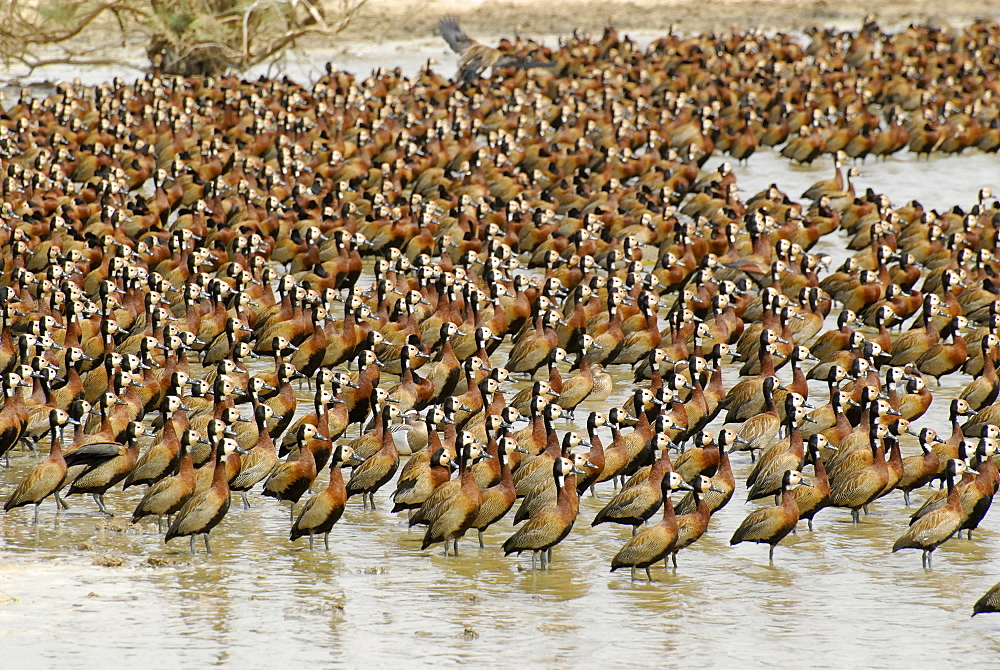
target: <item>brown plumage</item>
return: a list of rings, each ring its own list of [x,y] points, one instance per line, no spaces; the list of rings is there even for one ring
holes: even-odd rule
[[[161,439],[146,450],[138,460],[135,467],[123,481],[123,490],[135,485],[146,484],[151,484],[176,471],[179,462],[182,444],[189,448],[202,437],[198,432],[190,428],[184,430],[180,438],[176,434],[173,421],[168,419],[164,424],[164,428],[160,435]]]
[[[813,486],[798,486],[792,492],[792,497],[799,510],[799,519],[807,519],[809,531],[813,530],[813,518],[821,510],[829,505],[830,486],[825,466],[820,454],[821,449],[831,447],[822,435],[812,435],[809,440],[808,449],[809,457],[813,463],[815,472],[812,482]]]
[[[728,454],[727,446],[735,436],[734,432],[725,428],[718,437],[719,455],[719,463],[715,473],[711,478],[711,486],[704,491],[701,496],[696,495],[695,490],[689,493],[675,506],[675,510],[678,515],[685,515],[696,511],[700,502],[704,500],[708,513],[713,514],[726,505],[733,496],[735,489],[735,479]],[[697,476],[691,481],[698,481]]]
[[[884,424],[873,424],[869,431],[869,444],[872,456],[871,465],[853,470],[835,478],[831,483],[830,505],[834,507],[849,508],[852,512],[852,520],[857,525],[860,521],[859,510],[880,495],[889,478],[887,465],[885,461],[885,449],[881,439],[888,433]]]
[[[457,494],[461,488],[461,480],[457,477],[444,482],[435,488],[431,495],[425,501],[408,519],[409,526],[420,525],[430,525],[437,517],[446,504],[448,499]],[[477,445],[474,437],[467,431],[460,431],[455,436],[453,446],[456,452],[456,456],[460,455],[466,444],[470,445],[470,455],[473,461],[477,459],[483,454],[482,449]]]
[[[762,390],[764,401],[764,409],[761,413],[751,417],[745,421],[738,431],[737,439],[730,451],[749,451],[751,455],[751,461],[755,461],[754,451],[766,448],[777,434],[780,428],[780,420],[773,402],[773,392],[778,387],[777,378],[770,376],[764,379]]]
[[[959,491],[955,483],[955,478],[969,469],[964,461],[952,458],[948,463],[946,471],[948,487],[947,501],[945,505],[915,520],[904,534],[896,540],[892,549],[893,553],[906,548],[920,549],[922,553],[922,567],[931,568],[931,556],[934,550],[958,531],[963,519],[962,505],[959,496]]]
[[[478,43],[467,36],[453,17],[445,17],[439,21],[439,30],[453,51],[459,54],[460,59],[457,77],[463,83],[470,83],[478,79],[487,68],[491,68],[494,75],[502,69],[512,67],[523,69],[538,67],[551,67],[556,64],[536,60],[528,57],[506,52]]]
[[[348,498],[360,492],[365,507],[370,503],[373,509],[375,505],[374,498],[374,493],[392,478],[399,466],[399,454],[389,427],[392,417],[392,408],[389,404],[382,408],[381,415],[383,428],[380,449],[354,470],[350,479],[347,484]]]
[[[793,530],[799,519],[798,508],[792,496],[792,492],[797,485],[812,486],[797,470],[789,470],[784,473],[781,504],[774,506],[754,510],[744,519],[730,540],[731,545],[746,542],[766,543],[770,545],[769,560],[773,562],[774,547],[789,533]]]
[[[291,501],[292,506],[290,514],[294,513],[294,505],[309,488],[317,475],[315,459],[312,450],[306,447],[306,441],[319,438],[318,432],[315,427],[309,424],[303,424],[299,429],[297,436],[299,440],[299,458],[294,461],[282,463],[275,468],[265,482],[262,492],[264,496]]]
[[[673,568],[677,568],[677,555],[679,551],[690,546],[705,534],[711,517],[711,513],[706,497],[713,493],[724,494],[723,489],[716,485],[713,480],[703,475],[696,476],[691,484],[692,491],[689,495],[693,497],[694,508],[692,512],[677,516],[678,532],[678,538],[671,553]]]
[[[250,508],[247,492],[266,477],[271,474],[278,462],[278,457],[275,445],[266,427],[267,421],[273,411],[267,405],[260,405],[255,409],[254,418],[258,432],[258,441],[248,449],[246,454],[240,458],[240,470],[230,482],[231,491],[240,492],[244,508]]]
[[[392,497],[394,505],[391,511],[396,512],[420,507],[437,487],[450,479],[452,459],[443,447],[438,447],[430,456],[429,460],[421,459],[422,467],[410,469],[402,474],[397,482],[397,487]]]
[[[342,471],[344,465],[354,462],[361,463],[360,459],[354,460],[354,453],[348,445],[338,445],[332,452],[330,462],[330,479],[327,487],[306,501],[292,526],[289,539],[293,541],[303,536],[309,536],[310,550],[313,546],[313,536],[322,534],[325,548],[329,550],[328,538],[333,525],[342,517],[347,497]]]
[[[160,479],[149,487],[135,509],[132,516],[132,524],[145,517],[153,515],[157,516],[158,532],[162,529],[162,518],[166,516],[170,526],[170,516],[178,512],[195,492],[196,484],[195,472],[189,452],[187,443],[181,442],[179,465],[176,475]]]
[[[532,551],[532,569],[535,570],[535,556],[541,554],[541,569],[546,569],[546,558],[551,564],[551,556],[547,555],[553,546],[562,541],[570,532],[575,522],[579,508],[579,502],[576,490],[576,474],[579,474],[569,459],[560,457],[553,464],[552,474],[555,480],[558,493],[555,505],[529,520],[503,543],[504,556],[525,551]]]
[[[691,489],[676,472],[670,472],[662,479],[663,513],[661,521],[638,531],[612,559],[611,572],[623,567],[630,567],[634,581],[636,567],[645,569],[648,581],[653,581],[649,568],[653,564],[664,558],[673,550],[678,538],[678,526],[672,502],[669,497],[671,492],[683,488]]]
[[[58,490],[67,472],[67,465],[63,455],[59,435],[59,428],[69,415],[61,409],[53,408],[49,412],[51,444],[48,458],[34,466],[18,485],[8,498],[4,505],[4,511],[8,512],[12,509],[30,504],[35,505],[33,523],[37,523],[40,504],[49,496],[55,494],[57,498],[56,509],[58,515],[60,504]]]
[[[499,441],[497,455],[500,467],[500,479],[497,484],[482,491],[480,506],[471,526],[477,530],[480,547],[484,548],[483,532],[489,527],[504,517],[512,507],[516,499],[516,494],[508,461],[508,453],[513,451],[516,443],[512,438],[504,438]]]
[[[899,490],[903,491],[905,506],[910,507],[910,492],[922,487],[939,476],[942,470],[940,463],[940,458],[931,448],[932,443],[941,441],[933,429],[926,427],[919,432],[918,437],[922,452],[921,454],[907,457],[902,460],[903,474],[896,486]]]
[[[91,493],[101,512],[112,517],[105,505],[103,497],[105,492],[126,477],[133,469],[138,457],[138,438],[145,430],[141,423],[133,421],[128,424],[125,433],[124,443],[103,443],[114,452],[114,456],[89,467],[75,479],[67,494]],[[102,443],[95,443],[87,446],[98,448]]]
[[[190,536],[190,552],[194,553],[195,536],[199,534],[204,535],[206,550],[210,554],[209,534],[214,527],[218,525],[228,512],[230,505],[230,491],[227,479],[223,449],[217,445],[215,449],[214,469],[211,485],[205,490],[192,496],[180,509],[167,531],[164,541],[167,542],[175,537]]]
[[[458,557],[458,541],[472,525],[480,508],[482,496],[472,471],[472,442],[464,438],[459,446],[459,489],[442,504],[428,525],[420,549],[426,549],[433,544],[444,542],[445,555],[448,555],[448,542],[452,540],[454,555]]]
[[[663,477],[673,470],[668,453],[669,440],[663,433],[653,437],[653,449],[662,450],[662,455],[653,463],[647,480],[637,485],[625,488],[621,491],[598,512],[591,525],[595,526],[608,521],[633,526],[633,532],[658,510],[663,501],[661,486]]]
[[[982,613],[1000,612],[1000,582],[992,587],[975,603],[972,616]]]

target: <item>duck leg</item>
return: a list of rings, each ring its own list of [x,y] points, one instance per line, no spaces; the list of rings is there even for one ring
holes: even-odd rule
[[[109,517],[113,516],[107,509],[103,500],[103,494],[96,493],[92,494],[92,495],[99,508],[102,513]]]
[[[204,536],[204,540],[206,548],[207,553],[210,554],[212,553],[209,542],[209,534],[205,532]]]
[[[648,565],[645,569],[648,581],[651,582],[653,581],[651,573],[649,568]]]
[[[189,536],[190,544],[190,552],[193,556],[195,553],[195,540],[194,535]]]
[[[483,532],[482,529],[477,529],[478,535],[479,545],[481,549],[485,548]]]

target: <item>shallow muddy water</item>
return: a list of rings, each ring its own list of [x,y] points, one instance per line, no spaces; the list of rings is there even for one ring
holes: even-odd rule
[[[972,604],[1000,575],[1000,512],[989,514],[972,541],[953,539],[936,552],[933,571],[921,569],[918,552],[889,553],[893,542],[906,528],[908,512],[897,492],[878,502],[855,528],[847,511],[826,509],[817,516],[814,533],[802,527],[776,549],[774,565],[768,565],[766,545],[728,546],[729,537],[753,505],[743,505],[749,456],[740,453],[732,459],[739,484],[733,501],[713,518],[706,536],[681,554],[677,571],[653,567],[654,583],[631,582],[627,571],[609,574],[610,559],[631,535],[626,526],[589,526],[611,488],[602,484],[603,501],[585,495],[576,528],[555,550],[551,571],[530,573],[530,556],[504,558],[499,546],[512,530],[508,519],[489,531],[482,551],[471,537],[460,544],[461,556],[444,558],[439,547],[420,551],[421,532],[406,530],[405,515],[388,513],[392,483],[381,489],[378,510],[364,510],[355,498],[330,536],[330,552],[288,542],[288,508],[252,492],[250,511],[237,501],[212,536],[213,554],[189,555],[185,538],[165,546],[152,522],[133,527],[124,522],[142,494],[115,490],[106,497],[114,519],[102,520],[90,497],[76,496],[56,524],[53,501],[46,501],[37,527],[25,508],[0,517],[0,646],[21,668],[106,665],[153,668],[360,665],[615,666],[792,667],[947,667],[960,660],[971,667],[993,667],[1000,649],[1000,618],[969,618]],[[887,193],[896,205],[914,197],[930,207],[970,206],[983,185],[1000,192],[1000,157],[979,154],[922,160],[907,155],[862,165],[858,186]],[[798,169],[766,150],[736,169],[742,198],[775,182],[795,199],[807,185],[832,173],[829,159]],[[935,404],[916,424],[947,433],[947,403],[970,379],[956,373],[934,390]],[[605,403],[584,403],[577,413],[576,429],[584,432],[586,411],[619,405],[630,395],[632,375],[625,366],[612,366],[617,389]],[[4,498],[37,458],[18,450],[0,477]],[[840,262],[845,254],[843,236],[834,235],[817,246]],[[914,439],[905,439],[904,456],[918,452]],[[825,385],[814,385],[815,397],[825,401]],[[308,409],[310,394],[304,388],[299,398]],[[727,387],[736,381],[735,367],[726,376]],[[930,491],[915,492],[916,506]],[[314,490],[327,482],[322,473]]]
[[[945,665],[958,658],[986,668],[1000,651],[995,635],[999,621],[986,616],[970,620],[971,605],[998,577],[1000,517],[991,513],[972,541],[952,540],[936,552],[933,572],[921,569],[917,552],[889,553],[893,540],[905,530],[907,511],[898,492],[877,503],[856,529],[845,510],[825,510],[818,515],[814,533],[802,529],[778,546],[774,566],[768,565],[766,545],[728,546],[728,539],[749,508],[741,482],[734,500],[713,518],[707,536],[680,554],[678,571],[653,568],[654,583],[631,582],[627,572],[608,574],[610,559],[630,535],[627,527],[588,525],[604,502],[585,496],[574,532],[554,550],[555,562],[550,572],[530,573],[530,556],[504,558],[499,546],[512,530],[507,520],[487,533],[487,548],[479,550],[474,539],[463,541],[458,559],[419,549],[421,533],[406,530],[405,517],[388,513],[389,485],[378,494],[379,510],[367,511],[354,499],[332,534],[330,552],[288,542],[288,509],[254,492],[250,511],[236,503],[212,536],[213,555],[189,555],[186,539],[164,546],[152,523],[132,527],[124,522],[140,493],[113,491],[106,497],[115,519],[102,520],[89,497],[75,497],[56,525],[52,500],[43,505],[40,525],[32,527],[30,510],[18,510],[0,518],[0,647],[17,653],[19,667],[48,667],[57,662],[109,660],[153,667],[286,665],[306,663],[455,665],[468,662],[493,665],[652,665],[768,666],[783,660],[799,667]],[[1000,181],[1000,161],[994,156],[973,155],[957,159],[901,160],[865,165],[858,185],[887,192],[896,203],[917,195],[929,206],[970,205],[979,187]],[[737,171],[743,197],[774,182],[794,196],[829,171],[829,164],[790,170],[781,159],[765,152]],[[952,374],[938,390],[930,412],[916,423],[947,432],[946,398],[958,393],[969,379]],[[583,430],[586,411],[622,403],[631,389],[627,368],[615,365],[616,393],[604,404],[585,403],[577,413],[577,430]],[[36,459],[17,451],[8,470],[0,472],[0,490],[8,492]],[[738,481],[749,471],[747,455],[733,456]],[[840,238],[822,240],[823,249],[841,259]],[[912,439],[904,443],[904,456],[918,451]],[[727,386],[735,381],[735,369],[727,371]],[[309,391],[299,396],[308,408]],[[815,397],[826,399],[820,384]]]

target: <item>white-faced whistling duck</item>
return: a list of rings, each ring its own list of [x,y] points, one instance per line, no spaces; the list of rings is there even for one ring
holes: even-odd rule
[[[962,507],[955,479],[964,472],[971,470],[962,459],[950,459],[947,465],[946,470],[948,492],[946,504],[912,521],[910,528],[895,542],[892,549],[893,553],[902,549],[911,548],[922,550],[922,567],[931,568],[931,556],[934,550],[958,531],[963,519]]]
[[[61,485],[66,474],[67,466],[62,451],[59,434],[61,414],[68,416],[63,410],[54,407],[49,413],[51,444],[48,458],[36,465],[21,481],[4,504],[4,511],[7,512],[14,508],[30,504],[35,506],[33,523],[37,524],[39,507],[43,500],[54,493],[58,496],[58,489]],[[57,497],[56,509],[58,514],[60,505]]]
[[[258,431],[259,438],[256,445],[253,445],[241,459],[241,468],[236,477],[231,480],[230,487],[232,491],[240,492],[244,509],[250,508],[247,492],[266,477],[270,475],[278,463],[278,455],[274,444],[267,429],[267,421],[273,411],[266,405],[261,404],[255,409],[254,418]]]
[[[458,446],[459,470],[458,478],[459,490],[441,504],[428,525],[420,549],[425,549],[438,542],[444,542],[444,554],[448,556],[448,544],[451,540],[454,554],[458,557],[458,541],[472,526],[478,513],[482,498],[482,493],[472,472],[473,453],[472,448],[474,443],[468,439],[469,433],[463,432]],[[485,457],[491,457],[485,452],[479,451]]]
[[[509,454],[513,453],[516,443],[512,438],[504,437],[498,441],[496,457],[500,466],[500,479],[498,483],[488,488],[482,490],[480,506],[476,516],[470,527],[477,529],[480,548],[485,548],[483,536],[484,531],[490,526],[497,522],[507,514],[516,500],[516,493],[508,460]]]
[[[207,553],[211,553],[209,534],[214,527],[218,525],[228,512],[231,500],[225,465],[225,450],[219,445],[215,446],[214,467],[211,485],[205,490],[195,494],[181,507],[166,533],[164,543],[176,537],[190,536],[190,553],[195,551],[195,536],[201,534],[204,538]]]
[[[354,469],[347,485],[348,498],[360,492],[365,509],[370,503],[373,510],[375,506],[374,493],[392,478],[399,466],[399,454],[389,426],[393,416],[394,407],[387,404],[381,409],[380,415],[382,431],[380,448],[362,464]]]
[[[179,511],[186,502],[195,492],[196,483],[195,472],[188,448],[188,441],[182,441],[179,451],[180,459],[176,474],[161,479],[151,484],[133,512],[132,524],[147,516],[157,515],[157,531],[162,533],[162,519],[166,515],[169,527],[171,521],[170,517]],[[194,433],[189,428],[186,434]]]
[[[810,482],[804,478],[798,470],[788,470],[783,474],[781,503],[775,506],[758,509],[751,512],[738,527],[730,541],[730,545],[746,542],[766,543],[770,545],[769,560],[773,562],[774,547],[789,533],[793,530],[799,519],[798,507],[791,495],[794,488],[800,485],[811,486]]]
[[[576,489],[576,474],[580,474],[568,458],[559,458],[554,462],[552,471],[557,491],[557,499],[553,507],[530,519],[503,543],[504,556],[525,551],[532,551],[532,570],[536,570],[535,555],[541,555],[541,569],[546,569],[546,558],[551,564],[551,548],[563,540],[570,532],[575,522],[579,507]]]
[[[818,512],[829,505],[830,486],[825,466],[821,456],[820,450],[826,448],[837,449],[829,444],[825,437],[817,434],[810,437],[808,444],[808,460],[813,464],[815,473],[812,479],[812,486],[799,486],[792,490],[792,496],[799,510],[799,519],[807,519],[809,531],[813,531],[813,519]]]
[[[138,439],[145,431],[143,424],[133,421],[128,424],[125,435],[124,443],[95,443],[89,446],[96,450],[106,446],[113,454],[112,456],[88,467],[74,480],[67,494],[91,493],[101,512],[112,517],[105,505],[103,496],[110,488],[124,479],[133,469],[138,457]]]
[[[306,501],[292,526],[289,539],[293,541],[304,535],[309,536],[310,550],[313,546],[313,535],[323,534],[324,548],[329,549],[328,537],[333,526],[339,520],[343,513],[347,497],[342,471],[344,465],[363,462],[359,459],[355,460],[351,448],[347,445],[337,445],[330,458],[330,479],[327,487]]]
[[[281,500],[289,500],[292,504],[290,514],[294,517],[294,506],[308,489],[316,478],[317,474],[315,458],[312,450],[308,448],[306,441],[319,438],[318,430],[310,424],[304,424],[298,429],[298,460],[281,463],[273,469],[264,484],[263,495]]]
[[[670,495],[673,491],[691,488],[676,472],[669,472],[662,480],[663,514],[660,522],[643,528],[634,534],[625,545],[612,559],[611,572],[623,567],[629,567],[635,581],[635,568],[645,568],[648,581],[652,581],[652,576],[649,569],[651,565],[666,557],[674,547],[678,537],[678,527]]]
[[[394,505],[391,511],[395,512],[417,508],[422,505],[437,487],[450,479],[452,459],[443,447],[438,447],[427,461],[421,461],[424,467],[404,469],[398,480],[396,489],[392,497]]]

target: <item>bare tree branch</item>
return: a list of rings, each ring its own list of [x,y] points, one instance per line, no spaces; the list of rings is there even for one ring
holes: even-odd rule
[[[335,36],[345,29],[368,0],[341,0],[332,21],[328,11],[321,7],[322,0],[43,0],[26,5],[20,0],[9,0],[0,13],[0,62],[27,67],[31,73],[38,68],[56,64],[81,65],[121,64],[133,66],[125,60],[92,55],[108,48],[118,48],[144,41],[151,61],[165,74],[214,74],[230,69],[244,69],[266,62],[309,35]]]

